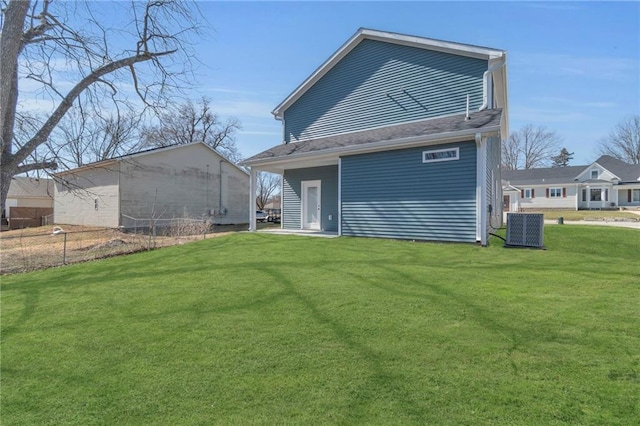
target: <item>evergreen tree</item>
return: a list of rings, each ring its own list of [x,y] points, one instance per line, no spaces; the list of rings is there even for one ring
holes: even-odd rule
[[[552,167],[566,167],[573,158],[574,153],[573,152],[569,153],[567,149],[563,147],[558,155],[552,157]]]

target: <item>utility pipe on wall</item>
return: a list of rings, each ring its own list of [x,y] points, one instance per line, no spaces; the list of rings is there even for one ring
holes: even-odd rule
[[[479,111],[489,108],[489,87],[491,84],[491,91],[492,89],[492,83],[491,76],[493,72],[505,66],[506,62],[503,57],[501,61],[488,68],[488,70],[484,72],[483,77],[483,104],[480,106]],[[493,94],[491,97],[493,98]]]

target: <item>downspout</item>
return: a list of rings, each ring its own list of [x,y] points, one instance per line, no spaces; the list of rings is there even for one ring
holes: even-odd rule
[[[250,210],[249,223],[249,231],[256,231],[256,171],[254,167],[250,167],[250,176],[249,199],[249,206]]]
[[[493,88],[492,81],[491,77],[493,72],[505,66],[506,62],[503,56],[501,61],[488,68],[483,75],[483,104],[480,106],[479,111],[489,108],[489,93],[491,92],[491,99],[493,102]],[[489,89],[491,85],[491,90]]]
[[[281,116],[274,114],[274,118],[282,123],[282,143],[285,144],[287,143],[286,138],[285,121],[284,116]]]
[[[476,240],[480,242],[483,247],[487,245],[487,216],[486,193],[486,142],[484,139],[482,134],[478,132],[475,135],[475,142],[477,147],[476,174]]]

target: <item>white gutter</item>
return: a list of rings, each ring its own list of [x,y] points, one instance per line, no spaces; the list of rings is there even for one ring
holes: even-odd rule
[[[493,72],[505,66],[506,62],[503,54],[499,62],[489,67],[487,71],[484,72],[483,77],[483,104],[480,106],[479,111],[489,108],[489,94],[491,91],[491,98],[493,98],[492,89],[493,89],[491,76]],[[491,90],[489,89],[491,85]]]
[[[304,158],[323,157],[332,154],[351,154],[380,151],[378,150],[399,149],[431,143],[439,143],[459,141],[467,137],[473,138],[479,129],[468,129],[459,131],[420,136],[409,137],[400,139],[387,140],[370,143],[340,147],[317,151],[313,151],[296,154],[292,154],[275,158],[259,159],[239,163],[245,166],[252,166],[265,165]],[[500,131],[500,126],[490,126],[482,129],[482,134],[486,135]]]

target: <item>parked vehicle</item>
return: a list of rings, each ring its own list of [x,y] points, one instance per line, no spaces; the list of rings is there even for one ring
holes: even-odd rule
[[[279,223],[281,222],[281,209],[266,209],[266,211],[268,215],[268,222]]]
[[[256,218],[257,222],[267,222],[269,218],[269,216],[263,211],[260,210],[256,211]]]

